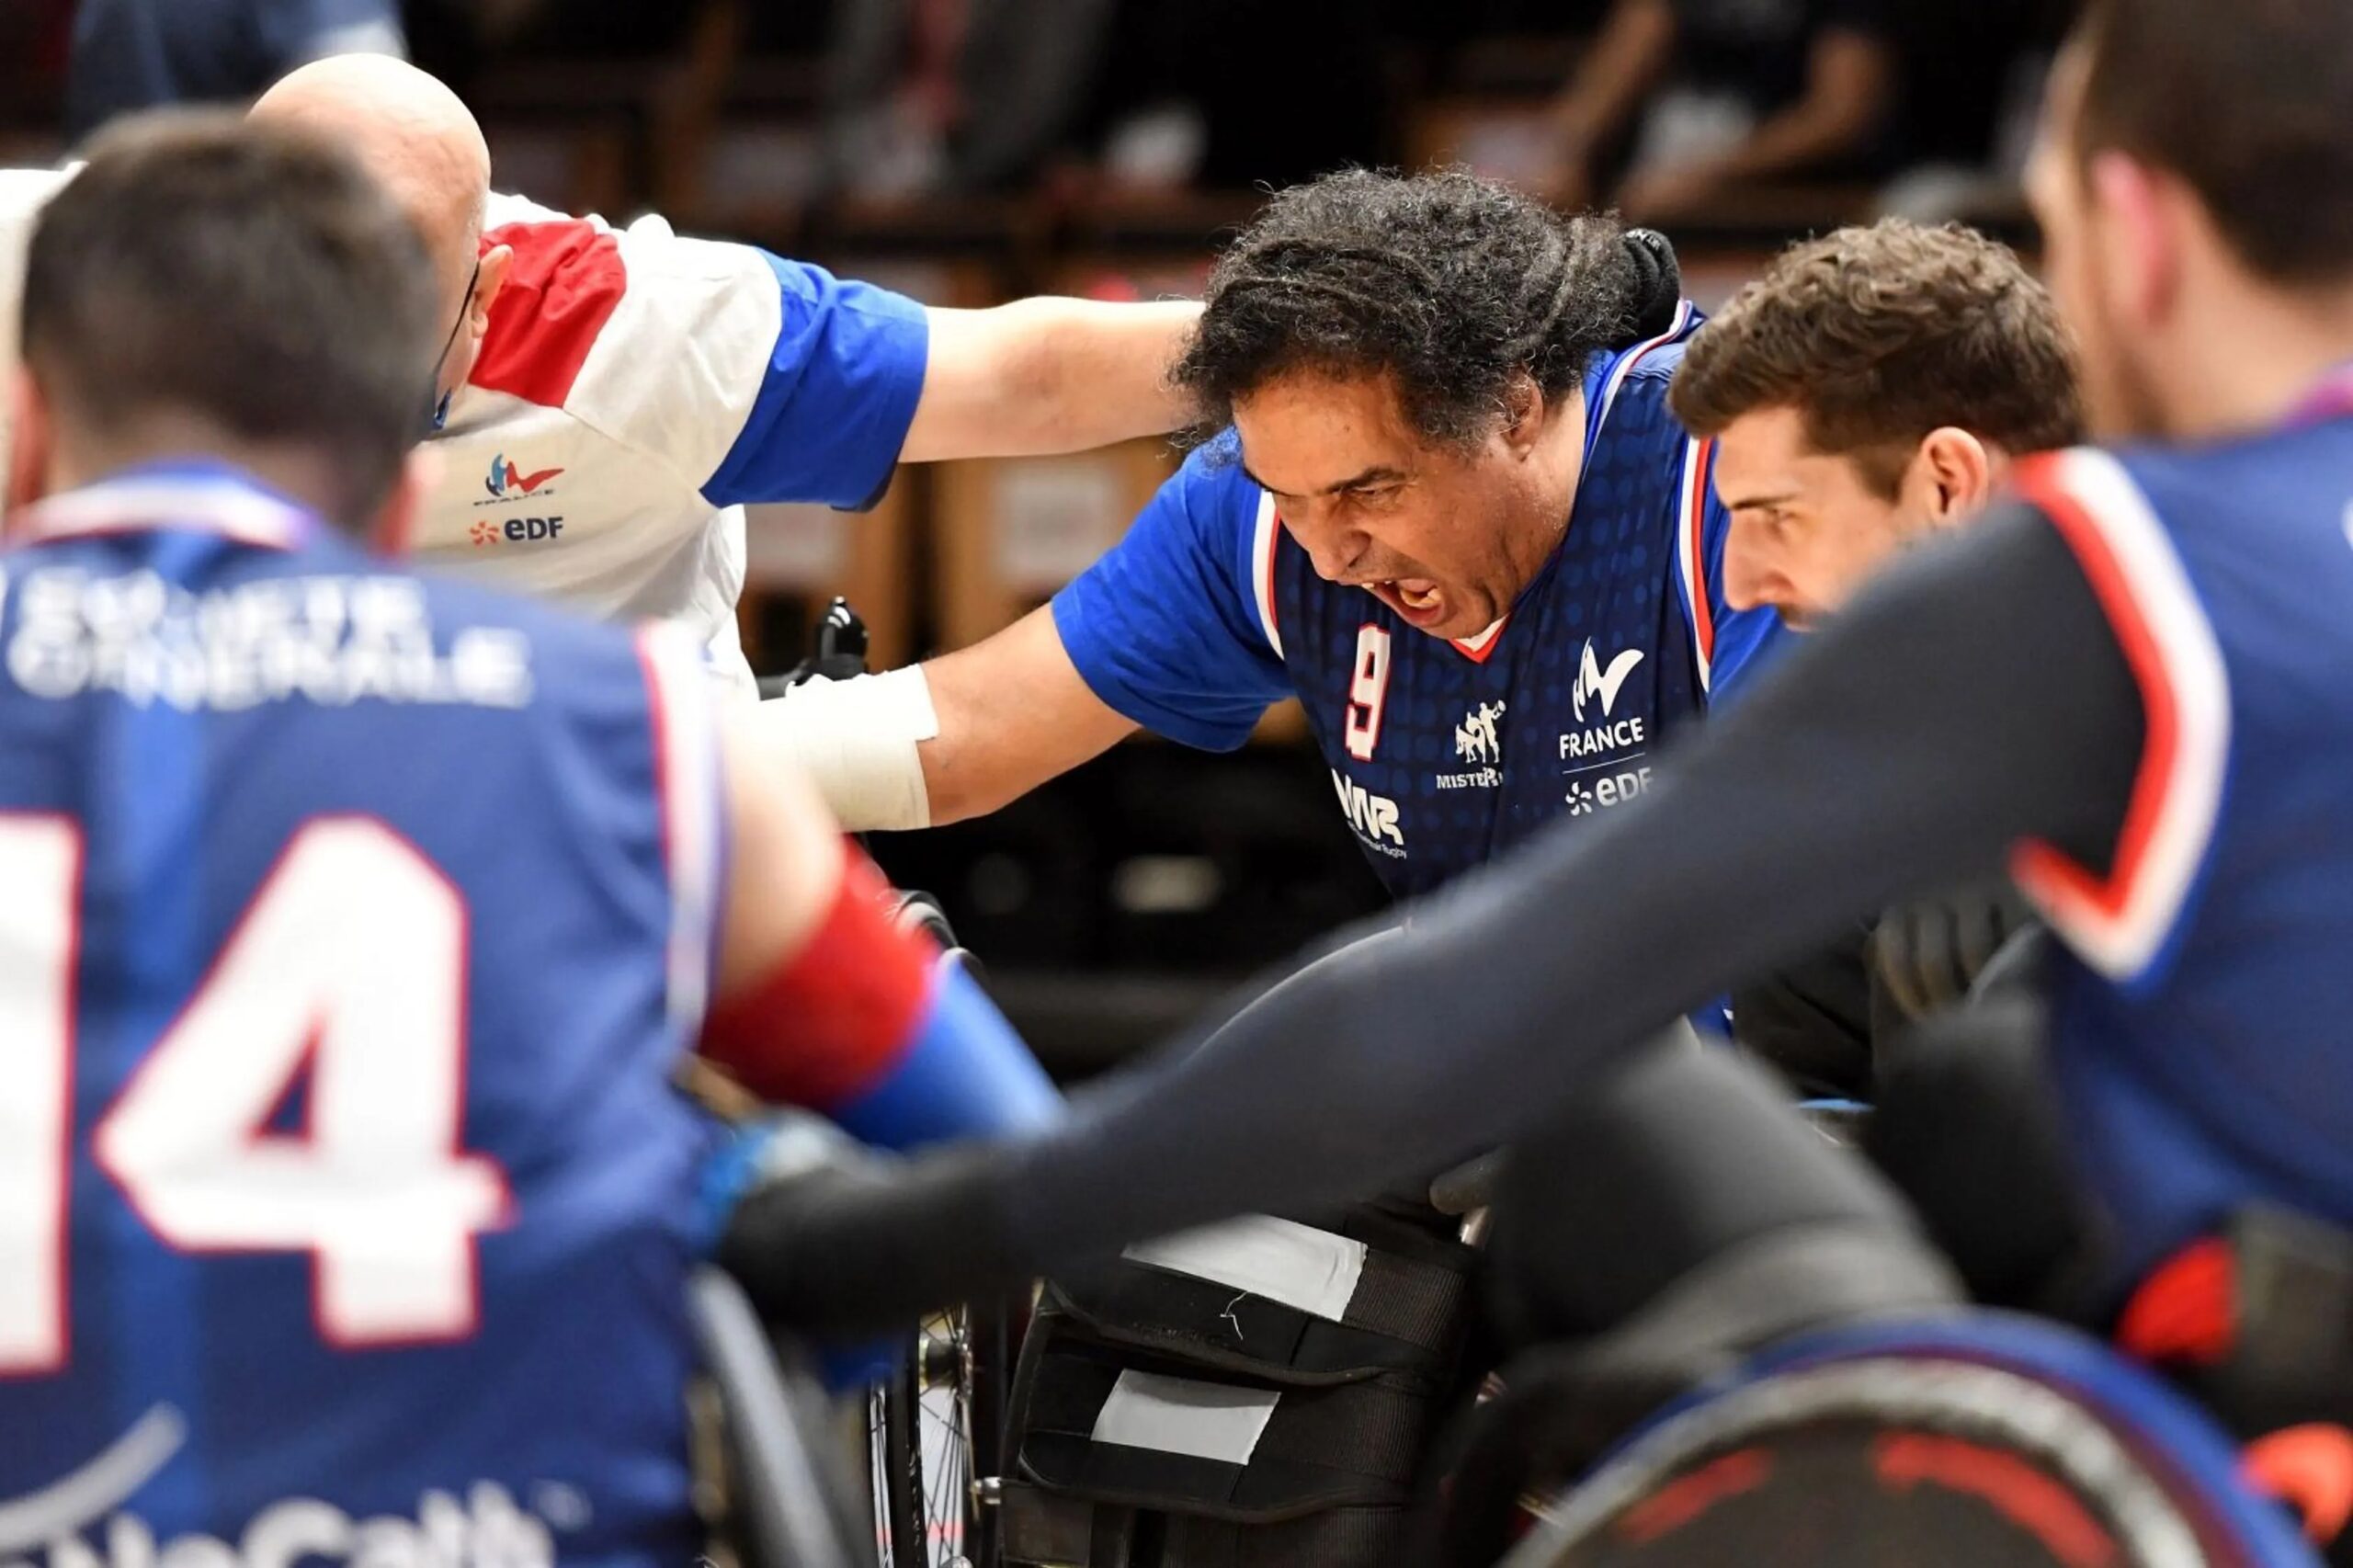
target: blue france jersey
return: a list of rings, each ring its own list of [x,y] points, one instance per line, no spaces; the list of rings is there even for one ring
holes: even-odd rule
[[[376,1564],[682,1564],[692,1558],[684,1394],[691,1368],[684,1295],[708,1126],[668,1085],[701,1017],[719,880],[718,763],[703,675],[664,645],[472,585],[420,577],[364,554],[219,468],[145,469],[34,508],[0,562],[0,1560],[64,1568],[269,1568],[301,1560]]]
[[[1489,859],[1557,818],[1596,817],[1644,790],[1657,746],[1758,660],[1779,629],[1772,611],[1731,612],[1717,587],[1728,523],[1711,491],[1710,446],[1690,440],[1672,418],[1665,391],[1697,317],[1687,306],[1673,334],[1597,360],[1586,377],[1586,461],[1563,542],[1498,626],[1473,642],[1448,642],[1416,631],[1366,590],[1322,580],[1243,467],[1231,430],[1192,456],[1118,546],[1053,601],[1058,631],[1082,676],[1106,703],[1155,733],[1213,750],[1238,746],[1269,702],[1297,694],[1330,768],[1337,806],[1388,888],[1400,897],[1423,892]]]
[[[2073,1148],[2116,1226],[2121,1284],[2246,1202],[2268,1199],[2353,1226],[2353,1054],[2345,1038],[2353,1001],[2353,417],[2342,416],[2227,445],[2164,454],[2065,453],[2030,467],[2020,486],[2053,520],[2080,560],[2143,686],[2147,744],[2113,864],[2094,873],[2041,846],[2022,850],[2015,869],[2071,949],[2056,974],[2055,1063]]]

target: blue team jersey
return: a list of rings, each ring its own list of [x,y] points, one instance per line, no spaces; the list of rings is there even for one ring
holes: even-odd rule
[[[1239,746],[1268,703],[1297,694],[1330,769],[1338,807],[1383,881],[1400,897],[1421,892],[1487,860],[1558,818],[1597,817],[1646,789],[1655,748],[1757,662],[1779,630],[1771,610],[1731,611],[1718,588],[1728,520],[1712,494],[1711,446],[1691,440],[1673,419],[1665,392],[1698,316],[1686,305],[1667,335],[1597,359],[1584,381],[1586,430],[1583,469],[1563,542],[1495,628],[1467,642],[1417,631],[1366,590],[1324,581],[1280,524],[1271,497],[1245,476],[1232,430],[1194,453],[1117,547],[1057,597],[1052,609],[1064,647],[1097,696],[1149,730],[1208,749]]]
[[[28,512],[0,567],[0,1561],[121,1568],[295,1562],[680,1565],[692,1558],[685,1398],[691,1359],[684,1295],[710,1129],[668,1084],[703,1015],[722,849],[708,676],[663,645],[469,585],[423,578],[369,557],[223,471],[179,467],[130,474]]]
[[[2113,864],[2090,870],[2041,846],[2021,850],[2016,870],[2069,947],[2055,978],[2055,1066],[2073,1149],[2115,1226],[2120,1284],[2243,1205],[2265,1199],[2353,1225],[2353,1054],[2344,1037],[2353,1001],[2353,418],[2342,416],[2225,445],[2166,453],[2068,452],[2029,467],[2021,488],[2051,516],[2082,563],[2142,684],[2147,744]]]

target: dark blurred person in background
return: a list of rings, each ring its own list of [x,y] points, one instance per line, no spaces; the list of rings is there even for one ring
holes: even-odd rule
[[[120,113],[173,103],[240,101],[250,98],[297,65],[332,55],[364,51],[404,57],[405,40],[395,0],[80,0],[74,23],[67,108],[68,131],[77,139]]]
[[[1640,222],[1682,220],[1750,184],[1801,179],[1875,183],[1914,161],[1977,165],[1992,157],[1995,130],[2013,64],[2048,0],[1617,0],[1553,111],[1560,145],[1552,197],[1570,208],[1608,201]]]

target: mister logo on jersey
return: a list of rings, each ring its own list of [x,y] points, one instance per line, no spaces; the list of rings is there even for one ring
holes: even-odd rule
[[[1455,756],[1460,762],[1474,765],[1469,771],[1436,774],[1434,780],[1438,789],[1495,788],[1501,783],[1502,744],[1499,726],[1509,704],[1500,701],[1483,702],[1469,711],[1454,732]]]

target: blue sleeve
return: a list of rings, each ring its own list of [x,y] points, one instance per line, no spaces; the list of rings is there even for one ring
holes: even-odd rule
[[[1156,733],[1207,750],[1233,750],[1243,744],[1268,705],[1292,694],[1291,683],[1262,625],[1251,580],[1254,532],[1261,493],[1243,473],[1230,431],[1196,451],[1144,508],[1120,542],[1054,597],[1051,608],[1062,642],[1087,686],[1109,707]]]
[[[937,966],[931,995],[902,1057],[881,1079],[830,1113],[838,1126],[867,1142],[899,1150],[963,1137],[1004,1136],[1049,1125],[1062,1116],[1062,1099],[1031,1052],[960,962],[945,961]]]
[[[1790,636],[1776,609],[1768,605],[1744,610],[1733,609],[1724,599],[1723,553],[1730,530],[1729,516],[1713,493],[1711,459],[1702,527],[1703,574],[1713,639],[1708,695],[1711,706],[1737,697],[1758,674],[1773,665]]]
[[[888,483],[920,399],[927,361],[928,323],[924,307],[914,300],[762,251],[781,296],[781,320],[748,415],[736,440],[701,491],[713,506],[811,500],[849,509],[871,506]]]

